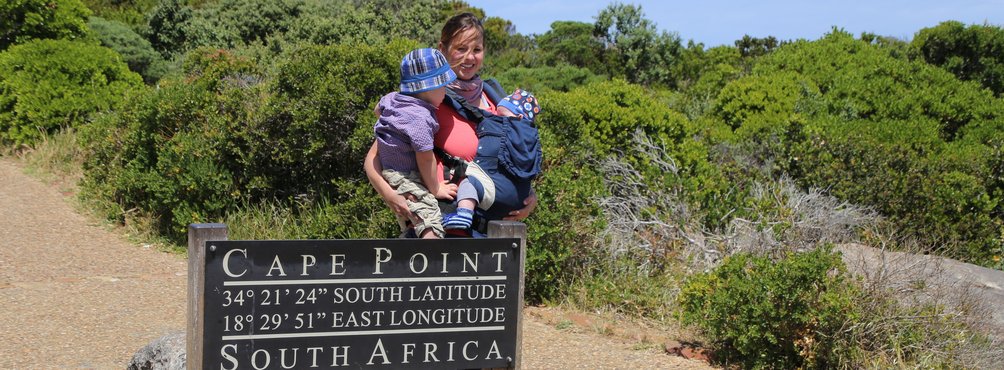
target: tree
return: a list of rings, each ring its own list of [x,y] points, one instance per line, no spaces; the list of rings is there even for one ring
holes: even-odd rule
[[[776,38],[772,36],[761,38],[752,37],[749,35],[744,35],[742,39],[734,41],[736,46],[743,58],[753,58],[765,55],[771,52],[779,46],[780,44]]]
[[[593,35],[594,25],[589,23],[570,21],[556,21],[551,24],[550,30],[536,37],[537,46],[541,56],[543,64],[551,66],[566,63],[577,67],[586,68],[597,74],[609,74],[607,67],[603,61],[604,45],[598,38]]]
[[[0,51],[4,50],[14,44],[20,44],[35,39],[74,39],[86,37],[88,30],[86,23],[88,17],[91,13],[86,6],[78,0],[7,0],[0,3],[0,47]]]
[[[990,25],[974,25],[968,26],[956,21],[941,22],[937,27],[921,29],[911,43],[912,55],[929,63],[940,67],[954,74],[960,79],[968,81],[976,81],[1000,97],[1004,92],[1004,29]]]
[[[645,18],[640,6],[615,3],[600,12],[595,23],[594,33],[603,43],[608,57],[607,62],[609,66],[616,70],[630,82],[648,85],[661,85],[675,88],[676,82],[671,73],[672,64],[676,63],[682,51],[681,41],[678,35],[657,31],[655,24]]]

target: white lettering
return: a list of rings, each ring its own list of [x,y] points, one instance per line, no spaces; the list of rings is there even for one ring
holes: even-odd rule
[[[486,356],[486,359],[490,359],[492,354],[494,353],[496,357],[494,358],[497,359],[502,359],[498,346],[497,341],[493,340],[492,345],[489,352]]]
[[[493,255],[497,260],[497,268],[494,272],[502,272],[502,257],[508,255],[508,252],[494,252]]]
[[[258,370],[262,370],[266,368],[270,365],[271,358],[269,352],[263,349],[259,349],[252,354],[251,358],[251,362],[253,367]],[[260,353],[264,353],[265,359],[265,364],[261,366],[258,366],[257,358]]]
[[[438,358],[436,357],[435,353],[439,347],[434,343],[425,343],[425,353],[424,362],[426,363],[430,362],[430,357],[432,358],[431,362],[439,362]]]
[[[421,274],[427,269],[428,265],[428,259],[424,254],[420,253],[415,253],[411,258],[409,262],[409,266],[411,271],[416,274]],[[417,271],[415,267],[415,262],[417,257],[422,257],[423,263],[421,271]]]
[[[341,347],[331,347],[334,352],[333,354],[331,367],[342,366],[348,366],[348,360],[349,346],[343,346]],[[342,359],[342,362],[339,366],[338,359]],[[339,349],[342,349],[341,353],[339,353]]]
[[[331,254],[332,262],[332,271],[329,275],[343,275],[346,273],[345,266],[345,254]]]
[[[286,276],[286,274],[283,269],[282,267],[281,260],[280,260],[278,255],[276,255],[271,266],[271,267],[266,275],[270,277],[273,276],[271,272],[277,269],[279,272],[279,276]]]
[[[306,349],[307,353],[311,355],[311,365],[310,367],[314,368],[318,367],[317,360],[317,352],[319,351],[323,351],[323,347],[310,347]]]
[[[222,263],[224,271],[228,276],[234,278],[242,276],[247,272],[247,268],[239,274],[235,274],[230,270],[229,261],[231,254],[238,251],[242,253],[246,259],[247,257],[246,250],[242,249],[232,249],[225,254]]]
[[[462,272],[467,273],[467,266],[470,265],[473,269],[474,273],[478,271],[478,258],[481,252],[476,252],[473,259],[465,252],[461,254],[464,256],[465,263]]]
[[[468,346],[472,344],[474,344],[476,350],[478,346],[478,342],[476,341],[468,341],[463,347],[463,355],[466,360],[471,361],[477,359],[477,356],[471,357],[468,356]]]
[[[413,343],[406,343],[402,345],[403,349],[402,364],[406,364],[409,363],[409,357],[414,355],[414,349],[416,345]]]
[[[231,363],[232,367],[228,369],[221,363],[220,370],[236,370],[239,366],[239,362],[230,354],[226,352],[228,348],[234,351],[235,355],[237,350],[237,345],[233,344],[227,344],[229,345],[224,345],[221,349],[220,353],[223,358]]]
[[[374,266],[375,270],[372,274],[383,274],[380,269],[380,264],[388,262],[391,260],[392,254],[390,250],[386,248],[374,248],[376,256],[375,257],[375,264]],[[383,252],[386,252],[386,258],[382,260],[381,256]]]
[[[368,365],[374,365],[373,359],[379,355],[383,360],[382,364],[390,364],[390,362],[383,345],[381,339],[378,340],[371,356],[367,364]]]
[[[302,255],[303,260],[302,267],[302,271],[301,276],[306,276],[308,275],[307,271],[309,266],[310,267],[315,266],[316,262],[316,258],[312,255]]]
[[[281,366],[285,369],[293,369],[296,365],[297,355],[299,348],[294,348],[292,352],[293,363],[289,365],[286,364],[286,352],[289,348],[280,348],[280,362]]]

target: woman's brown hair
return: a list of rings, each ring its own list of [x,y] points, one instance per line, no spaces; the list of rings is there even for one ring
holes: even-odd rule
[[[481,21],[473,14],[469,12],[465,12],[456,15],[448,19],[442,30],[440,42],[440,49],[447,51],[456,36],[471,28],[475,28],[480,36],[484,36],[484,30]]]

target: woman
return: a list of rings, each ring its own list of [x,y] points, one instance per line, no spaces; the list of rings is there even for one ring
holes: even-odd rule
[[[497,113],[496,102],[492,102],[484,91],[484,84],[480,78],[479,73],[483,65],[484,49],[484,31],[480,21],[472,13],[463,13],[450,18],[444,26],[438,48],[446,57],[458,79],[446,87],[472,104],[490,112]],[[478,148],[478,140],[475,129],[475,123],[466,119],[449,104],[441,104],[436,112],[440,127],[434,139],[435,146],[442,149],[448,154],[469,161],[473,160]],[[364,169],[371,184],[395,213],[404,217],[411,217],[406,199],[395,191],[380,174],[382,169],[377,158],[377,147],[375,142],[364,159]],[[502,219],[516,221],[524,220],[535,209],[537,202],[536,196],[532,191],[524,202],[525,207],[511,212]],[[442,164],[439,160],[437,173],[442,175]]]

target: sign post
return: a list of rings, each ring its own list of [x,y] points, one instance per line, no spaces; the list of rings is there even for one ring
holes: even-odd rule
[[[188,368],[222,369],[359,368],[388,369],[427,368],[518,368],[520,359],[523,280],[525,253],[525,225],[515,222],[500,222],[490,227],[490,239],[437,239],[240,241],[226,241],[225,225],[220,239],[202,239],[201,273],[190,273],[190,300]],[[190,267],[199,262],[198,246],[190,246]]]
[[[203,355],[204,309],[205,275],[206,242],[212,240],[228,240],[228,230],[225,224],[212,223],[210,224],[190,224],[188,231],[188,283],[187,287],[188,307],[186,334],[186,366],[190,369],[202,369],[201,361],[194,361],[191,359],[201,359]]]

